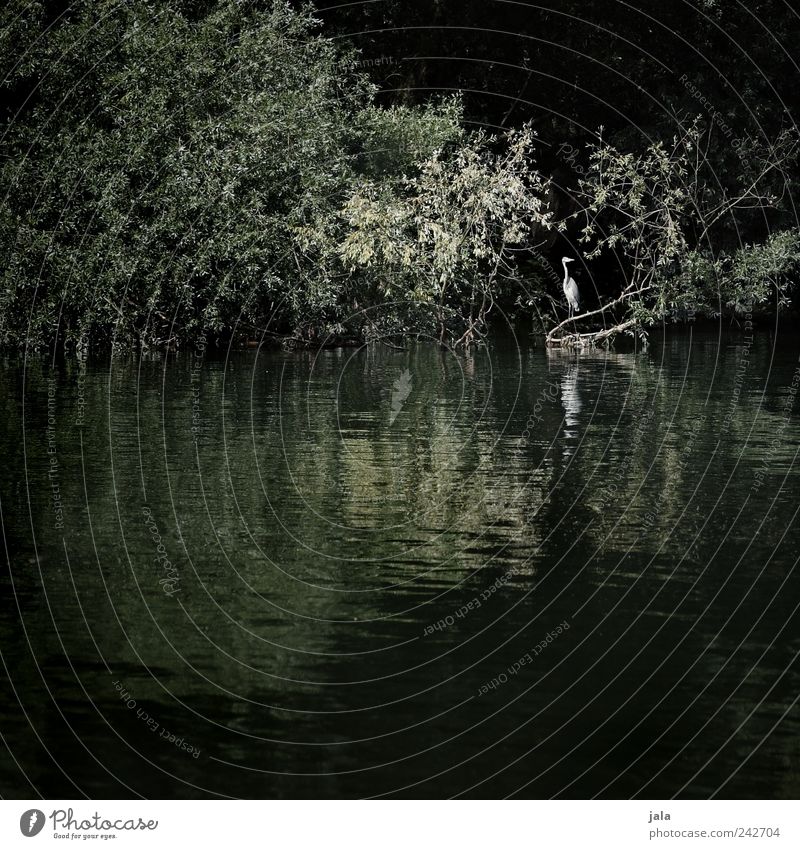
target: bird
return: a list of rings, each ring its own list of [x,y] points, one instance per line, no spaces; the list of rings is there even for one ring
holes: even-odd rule
[[[564,273],[563,290],[569,306],[569,317],[572,318],[573,312],[580,312],[580,297],[578,287],[574,279],[569,275],[567,263],[575,261],[573,258],[563,257],[562,262],[564,269]]]

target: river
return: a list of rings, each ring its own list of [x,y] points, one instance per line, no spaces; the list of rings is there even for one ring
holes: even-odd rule
[[[0,790],[4,797],[530,797],[800,797],[800,576],[798,572],[798,347],[785,337],[685,332],[658,335],[645,351],[550,352],[511,335],[464,356],[421,343],[402,350],[379,346],[306,352],[246,351],[210,353],[200,347],[165,356],[49,360],[37,355],[6,357],[0,369],[3,410],[0,494],[7,561],[0,576],[2,675]]]

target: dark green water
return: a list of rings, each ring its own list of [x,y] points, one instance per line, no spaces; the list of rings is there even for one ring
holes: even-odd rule
[[[0,485],[7,566],[3,566],[0,792],[8,797],[242,796],[246,797],[477,796],[584,797],[799,797],[800,791],[798,496],[798,345],[785,339],[677,335],[656,341],[646,353],[550,354],[509,338],[464,358],[422,344],[403,353],[383,347],[304,353],[246,352],[203,358],[190,351],[166,359],[93,361],[6,360],[0,371],[3,464]]]

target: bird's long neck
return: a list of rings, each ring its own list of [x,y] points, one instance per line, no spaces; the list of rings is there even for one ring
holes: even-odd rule
[[[562,264],[564,269],[564,284],[566,285],[568,281],[569,277],[567,264],[565,260],[562,260]]]

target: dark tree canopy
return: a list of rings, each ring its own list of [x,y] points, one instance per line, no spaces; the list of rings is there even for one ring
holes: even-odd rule
[[[712,315],[756,302],[763,310],[787,304],[800,251],[793,200],[797,143],[792,104],[796,18],[784,3],[689,2],[554,2],[391,0],[318,9],[285,2],[98,0],[55,3],[18,0],[5,5],[0,22],[3,89],[0,236],[4,275],[0,295],[0,343],[100,342],[177,343],[199,336],[288,334],[297,341],[426,330],[467,343],[479,338],[495,302],[536,312],[546,327],[558,322],[552,267],[566,249],[592,259],[600,284],[586,285],[587,303],[630,328],[693,310]]]

